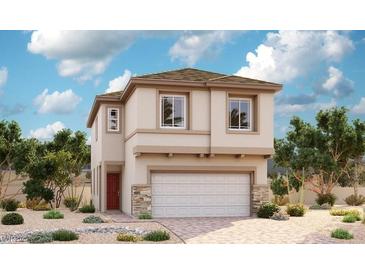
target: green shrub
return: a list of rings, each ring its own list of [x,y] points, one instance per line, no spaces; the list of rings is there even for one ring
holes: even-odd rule
[[[1,203],[1,207],[6,211],[16,211],[19,205],[19,201],[18,201],[14,199],[4,199]]]
[[[93,204],[92,203],[91,201],[90,204],[83,205],[79,210],[81,213],[95,213],[95,208]]]
[[[4,225],[19,225],[24,223],[24,219],[23,219],[22,215],[21,215],[17,213],[10,213],[6,214],[2,217],[1,222]]]
[[[141,239],[137,236],[133,234],[129,233],[120,233],[117,235],[117,239],[118,241],[131,242],[136,242]]]
[[[316,200],[317,204],[321,205],[327,203],[331,205],[332,207],[335,203],[336,199],[337,199],[335,195],[331,193],[326,193],[328,194],[317,194],[317,196]]]
[[[64,217],[64,215],[60,212],[56,210],[51,210],[47,212],[43,215],[44,220],[45,219],[63,219]]]
[[[258,210],[257,215],[260,218],[270,218],[275,212],[279,212],[280,209],[278,205],[274,204],[275,203],[266,202],[261,205]]]
[[[278,176],[274,178],[273,177],[270,187],[272,191],[275,196],[284,196],[288,194],[288,188],[287,183],[283,176]]]
[[[345,215],[342,220],[342,222],[349,223],[353,223],[357,221],[357,217],[355,215],[347,214],[349,215]]]
[[[51,189],[47,188],[44,186],[42,181],[38,179],[31,179],[23,183],[23,188],[22,192],[26,195],[27,200],[42,200],[42,199],[47,203],[53,200],[54,198],[54,193]]]
[[[87,217],[86,216],[83,220],[83,223],[104,223],[103,219],[97,216],[92,215]]]
[[[77,207],[78,203],[78,201],[76,197],[67,196],[69,197],[65,197],[63,202],[66,207],[72,210],[73,210]]]
[[[344,229],[336,229],[331,232],[331,237],[334,238],[340,239],[344,239],[348,240],[349,239],[353,239],[353,235],[351,233]]]
[[[171,239],[169,233],[163,230],[155,230],[150,232],[145,235],[144,235],[143,239],[147,241],[153,241],[157,242],[158,241],[163,241]]]
[[[290,215],[288,216],[293,216],[300,217],[305,215],[306,209],[303,204],[288,204],[287,207],[286,212]]]
[[[44,243],[48,243],[53,241],[53,238],[52,233],[48,232],[36,232],[32,234],[27,238],[27,242],[37,244]]]
[[[346,198],[345,197],[345,201],[348,205],[353,206],[359,206],[364,204],[365,202],[365,197],[362,195],[355,195],[353,194],[351,195]]]
[[[360,218],[361,213],[358,210],[354,209],[344,209],[334,208],[330,210],[330,214],[334,216],[338,216],[353,215],[358,216]]]
[[[327,210],[332,208],[331,205],[330,205],[326,203],[321,205],[317,204],[310,206],[310,209],[317,210],[317,209],[322,210]]]
[[[53,240],[58,241],[71,241],[76,240],[78,239],[78,235],[75,232],[67,230],[61,229],[52,233]]]
[[[139,214],[138,217],[140,219],[152,219],[152,216],[150,212],[143,212]]]

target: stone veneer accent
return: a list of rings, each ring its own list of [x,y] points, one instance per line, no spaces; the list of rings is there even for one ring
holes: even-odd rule
[[[252,185],[251,202],[252,200],[252,213],[255,214],[260,206],[263,202],[268,202],[269,200],[269,186],[267,185]]]
[[[137,216],[141,213],[143,212],[147,212],[151,213],[151,185],[142,184],[140,185],[133,185],[132,188],[132,215]]]

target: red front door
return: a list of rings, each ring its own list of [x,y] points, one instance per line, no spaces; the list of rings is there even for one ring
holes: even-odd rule
[[[107,209],[119,209],[119,177],[120,177],[118,173],[108,173],[107,176]]]

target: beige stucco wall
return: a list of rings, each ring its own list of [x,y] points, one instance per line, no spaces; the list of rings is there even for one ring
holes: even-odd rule
[[[267,171],[267,165],[266,160],[261,156],[248,156],[243,159],[228,155],[221,155],[211,158],[206,157],[204,158],[200,158],[195,155],[177,155],[171,158],[170,158],[165,155],[144,155],[136,158],[132,153],[127,156],[127,162],[126,160],[123,181],[123,191],[122,195],[123,211],[131,215],[131,187],[135,184],[147,184],[148,182],[149,167],[154,166],[158,166],[169,167],[173,166],[186,167],[185,171],[189,171],[189,167],[199,168],[200,167],[208,167],[211,169],[212,167],[229,168],[235,167],[244,169],[244,167],[254,167],[256,170],[256,184],[267,184],[267,179],[266,175]],[[128,143],[126,147],[126,153],[130,149]],[[130,147],[133,147],[132,142]]]
[[[273,148],[273,94],[269,93],[265,93],[259,94],[259,111],[260,109],[258,125],[259,123],[259,134],[242,133],[238,134],[231,133],[227,133],[227,92],[223,90],[212,90],[211,95],[211,109],[215,111],[211,111],[211,146],[216,147],[248,147]]]
[[[124,134],[125,130],[124,117],[124,106],[115,103],[113,104],[102,104],[99,109],[95,120],[92,125],[91,132],[91,170],[96,173],[92,176],[92,180],[96,180],[91,184],[94,186],[94,190],[92,194],[94,204],[97,210],[104,210],[106,205],[106,173],[111,167],[106,163],[120,163],[124,161]],[[111,132],[107,132],[107,111],[108,107],[115,107],[119,108],[120,130],[118,133]],[[100,185],[98,189],[98,175],[97,168],[100,164],[101,168]],[[96,141],[96,122],[96,118],[98,121],[98,138]]]
[[[124,126],[125,131],[124,136],[127,136],[131,134],[137,127],[137,119],[138,111],[137,98],[137,94],[135,91],[129,98],[125,105],[124,118],[125,124],[125,128]]]
[[[335,203],[338,205],[346,205],[345,198],[353,194],[354,192],[353,188],[351,187],[341,187],[337,186],[339,187],[334,187],[332,193],[336,195],[337,198]],[[312,205],[316,204],[315,199],[317,198],[317,194],[309,190],[305,190],[304,199],[304,203],[307,205]],[[299,193],[294,192],[290,194],[291,200],[291,202],[299,202],[300,197]],[[359,194],[365,196],[365,187],[360,187],[359,190]],[[269,195],[270,200],[272,200],[274,196],[270,188]]]
[[[133,149],[138,146],[179,147],[204,147],[208,152],[211,147],[260,148],[273,148],[273,93],[263,93],[258,95],[259,108],[261,112],[259,116],[259,134],[227,134],[227,90],[181,90],[189,94],[187,117],[189,126],[187,131],[176,134],[166,132],[162,134],[158,124],[159,114],[159,91],[155,88],[137,87],[123,107],[121,113],[122,129],[119,134],[106,133],[106,111],[107,105],[102,104],[98,112],[100,141],[96,143],[93,135],[95,122],[92,127],[92,170],[100,163],[102,167],[101,198],[101,210],[106,210],[106,174],[115,163],[111,164],[110,160],[114,162],[120,161],[125,163],[117,166],[122,170],[121,181],[121,197],[122,211],[131,214],[131,187],[135,184],[146,184],[148,175],[148,165],[185,166],[255,167],[256,171],[257,184],[266,184],[266,159],[262,156],[253,156],[247,155],[243,158],[237,158],[233,155],[216,155],[212,158],[200,158],[195,155],[183,155],[175,154],[169,159],[166,154],[155,154],[149,155],[143,154],[137,158],[133,153]],[[94,195],[94,201],[100,199],[99,195]],[[136,130],[143,130],[137,134]],[[125,141],[125,137],[132,137]]]

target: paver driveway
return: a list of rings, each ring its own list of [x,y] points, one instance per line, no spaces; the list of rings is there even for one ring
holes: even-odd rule
[[[287,221],[278,221],[266,219],[254,218],[174,218],[158,219],[158,221],[181,238],[187,243],[218,243],[222,244],[231,243],[242,243],[246,244],[259,243],[265,244],[282,243],[365,243],[365,225],[360,222],[351,224],[341,223],[341,217],[331,216],[327,210],[309,210],[304,217],[292,217]],[[345,228],[354,234],[354,239],[349,241],[339,240],[330,237],[330,232],[335,228]]]

